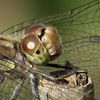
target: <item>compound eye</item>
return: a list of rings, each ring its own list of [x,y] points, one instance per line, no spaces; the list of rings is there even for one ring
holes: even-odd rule
[[[38,48],[40,43],[39,44],[39,40],[34,34],[30,34],[28,35],[22,40],[20,44],[22,51],[29,54],[33,54],[37,49]]]
[[[32,34],[33,33],[34,35],[36,30],[46,27],[42,24],[38,24],[36,25],[35,25],[28,27],[25,31],[26,34]]]

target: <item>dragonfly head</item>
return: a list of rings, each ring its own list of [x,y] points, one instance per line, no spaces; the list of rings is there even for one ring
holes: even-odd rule
[[[20,43],[20,47],[22,51],[26,56],[29,60],[30,61],[33,63],[38,64],[48,63],[48,61],[52,60],[58,57],[61,53],[61,40],[59,35],[56,29],[50,26],[38,25],[34,25],[36,26],[32,26],[27,29],[26,32],[27,33],[26,36],[22,39]]]

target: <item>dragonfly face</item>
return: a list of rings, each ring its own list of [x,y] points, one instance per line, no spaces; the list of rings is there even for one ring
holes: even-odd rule
[[[52,27],[48,26],[40,25],[37,25],[29,27],[26,31],[26,36],[22,39],[20,43],[20,47],[22,51],[26,56],[30,62],[37,64],[42,64],[46,63],[51,60],[55,59],[57,57],[61,54],[61,40],[59,35],[56,29]]]

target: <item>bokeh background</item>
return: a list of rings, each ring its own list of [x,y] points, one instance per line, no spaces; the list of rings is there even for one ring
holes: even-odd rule
[[[0,32],[11,26],[21,22],[27,20],[31,19],[35,17],[40,17],[54,14],[59,12],[63,12],[69,9],[71,9],[75,7],[83,4],[89,1],[93,1],[91,0],[76,0],[78,1],[74,0],[0,0]]]
[[[58,13],[63,12],[67,10],[71,9],[84,4],[90,1],[93,1],[91,0],[0,0],[0,32],[4,31],[6,29],[23,21],[24,21],[37,17],[42,17],[55,14]],[[98,98],[98,100],[99,100],[99,93],[96,93],[96,98]],[[98,89],[95,90],[99,91],[99,87]],[[97,76],[99,77],[98,74]]]

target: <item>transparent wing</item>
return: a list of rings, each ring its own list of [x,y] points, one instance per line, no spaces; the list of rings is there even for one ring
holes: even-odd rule
[[[6,80],[2,83],[0,83],[0,100],[14,100],[12,99],[11,99],[13,95],[14,91],[18,85],[21,85],[20,92],[18,93],[17,100],[25,100],[23,99],[28,100],[30,97],[30,100],[33,100],[33,96],[31,90],[30,82],[29,82],[28,78],[24,80],[23,80],[21,84],[21,80],[17,79],[13,80],[9,79],[4,79]]]
[[[17,40],[18,40],[22,38],[22,35],[23,37],[25,33],[25,29],[29,26],[33,25],[34,24],[41,24],[39,23],[45,24],[49,24],[57,28],[62,38],[62,53],[60,57],[56,60],[52,62],[55,63],[62,65],[64,64],[66,60],[70,61],[74,66],[80,67],[88,70],[89,72],[89,73],[94,81],[94,83],[96,91],[96,97],[99,98],[99,94],[100,90],[98,90],[99,88],[99,80],[100,72],[99,74],[100,56],[100,34],[99,36],[100,28],[99,30],[100,24],[100,5],[99,0],[93,0],[93,1],[73,9],[57,15],[51,16],[44,18],[37,18],[29,21],[23,22],[8,29],[2,32],[1,31],[1,35],[8,35],[11,39],[12,37]],[[30,93],[31,88],[27,88],[30,86],[29,84],[24,86],[21,92],[23,94],[22,97],[23,98],[26,100],[27,96],[27,95],[24,95],[24,91],[26,94]],[[9,92],[5,93],[2,93],[8,91],[12,88],[12,85],[6,82],[4,83],[8,86],[5,90],[1,89],[3,92],[0,92],[1,96],[1,98],[8,95]],[[45,68],[44,66],[39,68],[43,70],[44,71],[49,71],[49,70],[53,71],[55,69],[46,66]],[[18,99],[19,98],[18,100],[22,100],[19,95]],[[28,89],[28,91],[24,89],[26,88]],[[27,84],[28,80],[28,78],[26,81]],[[14,82],[13,80],[10,82]],[[14,84],[16,83],[11,83]],[[4,87],[6,87],[5,85]]]
[[[20,100],[26,99],[27,96],[27,100],[29,98],[32,100],[33,98],[31,90],[30,82],[28,77],[27,76],[27,75],[25,75],[26,77],[25,78],[21,80],[21,78],[23,75],[15,69],[14,69],[16,65],[13,61],[10,61],[10,59],[5,58],[2,56],[0,56],[0,100],[13,100],[11,99],[13,96],[13,94],[16,88],[20,86],[20,93],[17,94],[19,94],[17,98]],[[26,97],[24,96],[25,94],[26,96]]]
[[[61,34],[63,33],[68,34],[66,33],[70,27],[67,26],[71,26],[72,27],[73,25],[74,29],[76,25],[76,29],[78,24],[80,27],[80,24],[82,28],[83,27],[82,23],[84,24],[88,23],[97,22],[99,19],[99,2],[98,0],[94,0],[90,2],[81,6],[75,8],[71,10],[67,11],[63,13],[57,14],[55,15],[42,18],[35,18],[31,20],[25,21],[27,22],[22,22],[7,29],[0,33],[3,35],[7,35],[8,37],[12,37],[16,39],[20,39],[25,33],[25,29],[29,26],[36,24],[48,24],[53,25],[58,28]],[[88,25],[86,26],[87,30],[89,30]]]

